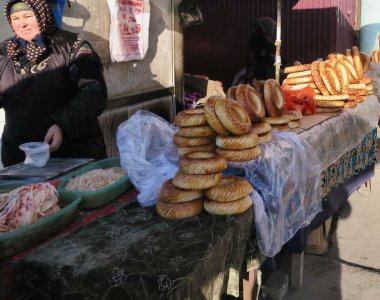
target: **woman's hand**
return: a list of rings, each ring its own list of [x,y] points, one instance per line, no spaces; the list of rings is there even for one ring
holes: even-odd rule
[[[49,148],[50,152],[53,152],[57,150],[60,146],[62,142],[63,134],[61,128],[57,125],[52,125],[48,130],[43,141],[49,144]]]

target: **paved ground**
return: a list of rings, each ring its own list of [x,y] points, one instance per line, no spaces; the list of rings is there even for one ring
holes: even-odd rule
[[[331,238],[331,243],[328,251],[325,256],[320,256],[305,254],[304,261],[304,280],[301,290],[289,290],[283,300],[371,300],[380,299],[380,151],[374,177],[371,181],[372,189],[362,187],[349,198],[349,203],[342,211],[335,231]]]

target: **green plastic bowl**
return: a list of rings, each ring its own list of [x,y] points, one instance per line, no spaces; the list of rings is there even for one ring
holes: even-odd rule
[[[77,193],[81,196],[82,199],[79,205],[80,209],[88,210],[97,208],[105,205],[109,203],[115,199],[120,195],[126,192],[131,185],[130,180],[128,176],[125,176],[108,186],[104,187],[104,188],[92,191],[85,191],[81,192],[75,191]],[[95,169],[105,169],[113,167],[120,167],[120,160],[117,156],[113,158],[109,158],[93,162],[77,170],[70,173],[63,177],[58,187],[58,191],[66,191],[65,186],[71,178],[77,176]]]
[[[12,256],[36,244],[62,229],[72,222],[76,214],[76,210],[81,200],[80,194],[72,192],[62,191],[58,193],[60,210],[54,214],[40,219],[32,224],[21,227],[5,233],[0,233],[0,260],[10,256]],[[19,184],[15,185],[1,186],[1,194],[19,187],[23,184]]]

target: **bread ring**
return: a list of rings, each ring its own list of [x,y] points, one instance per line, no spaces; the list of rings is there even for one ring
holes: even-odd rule
[[[180,219],[192,217],[199,214],[203,211],[203,199],[196,199],[191,201],[179,203],[166,203],[162,201],[157,201],[156,206],[156,210],[159,215],[164,218],[171,219]]]
[[[177,133],[175,133],[173,137],[173,143],[178,146],[186,147],[191,146],[200,146],[209,144],[214,142],[214,136],[202,137],[192,137],[194,138],[188,137],[183,137],[181,136]]]
[[[229,88],[226,93],[226,98],[234,100],[236,100],[236,97],[235,96],[237,87],[235,86],[233,86]]]
[[[286,74],[290,73],[306,71],[311,69],[311,65],[309,64],[303,64],[301,65],[297,65],[286,67],[285,66],[284,73]]]
[[[159,199],[160,201],[168,203],[173,203],[186,202],[194,200],[200,198],[204,196],[204,194],[203,190],[186,190],[175,187],[172,182],[172,179],[168,179],[170,180],[165,181],[161,189]]]
[[[369,84],[372,83],[372,79],[371,77],[367,77],[364,73],[364,75],[360,82],[365,84]]]
[[[350,77],[350,83],[357,82],[359,77],[358,76],[356,69],[354,66],[347,57],[341,54],[337,54],[337,59],[338,59],[343,63],[347,70]]]
[[[375,62],[378,62],[376,61],[377,57],[376,59],[377,54],[375,53],[379,50],[373,50],[371,54],[371,60]]]
[[[374,87],[372,84],[367,84],[365,88],[367,91],[372,91]]]
[[[226,149],[243,149],[250,148],[254,147],[258,145],[258,137],[256,133],[252,130],[249,134],[236,136],[217,136],[216,139],[216,145],[221,148]]]
[[[338,94],[342,93],[342,88],[341,83],[337,74],[334,69],[332,65],[328,63],[326,63],[326,71],[328,76],[329,76],[332,83],[332,85],[334,89],[337,93]]]
[[[246,196],[244,198],[229,202],[222,202],[224,203],[214,201],[207,199],[204,202],[204,209],[209,213],[213,215],[233,215],[240,214],[248,210],[252,205],[252,201],[250,197]]]
[[[264,104],[262,99],[259,93],[252,87],[248,85],[239,84],[236,90],[236,100],[244,107],[248,114],[252,122],[256,122],[260,121],[264,118],[266,113]]]
[[[321,94],[321,92],[317,89],[313,89],[315,94]]]
[[[371,59],[368,55],[363,52],[360,52],[360,57],[363,68],[363,73],[369,70],[370,69]]]
[[[331,53],[327,55],[327,59],[329,60],[336,59],[336,53]]]
[[[200,146],[180,147],[177,147],[177,151],[180,156],[187,154],[191,152],[206,151],[215,151],[216,148],[215,143],[211,143],[213,144],[209,144]]]
[[[365,89],[355,89],[357,88],[353,89],[349,88],[347,92],[351,95],[364,96],[368,95],[368,90],[364,88]]]
[[[347,59],[351,62],[350,63],[354,65],[353,53],[352,53],[351,49],[346,49],[346,55]]]
[[[335,108],[340,107],[338,108],[343,108],[345,104],[345,101],[335,100],[337,101],[329,100],[316,100],[316,106],[318,107],[331,108]]]
[[[259,140],[259,144],[260,144],[271,141],[272,140],[272,136],[271,132],[266,132],[268,133],[258,135]]]
[[[301,127],[301,121],[299,120],[296,120],[292,121],[287,124],[290,129],[298,128]]]
[[[269,132],[273,129],[272,128],[269,123],[265,122],[261,122],[259,123],[253,123],[252,126],[252,131],[259,135],[268,133]]]
[[[352,54],[354,65],[357,71],[358,75],[358,79],[361,79],[363,75],[363,68],[360,56],[360,52],[358,48],[359,47],[353,46],[352,49]]]
[[[184,127],[180,127],[178,134],[179,135],[183,137],[195,138],[196,137],[208,137],[213,136],[215,135],[215,131],[209,126],[205,125],[207,126],[200,126]]]
[[[349,76],[347,71],[344,65],[341,61],[337,60],[336,59],[335,66],[335,70],[338,76],[342,86],[342,91],[344,94],[347,90],[350,83],[349,80]]]
[[[336,95],[337,93],[337,92],[334,87],[332,82],[331,75],[328,75],[326,69],[326,62],[321,62],[319,65],[319,73],[326,88],[331,95]]]
[[[205,191],[207,198],[214,201],[219,202],[225,202],[234,201],[240,199],[249,195],[253,190],[252,184],[243,177],[233,176],[226,176],[215,186]]]
[[[320,95],[315,95],[314,99],[317,100],[333,101],[340,100],[347,100],[349,99],[349,95],[347,94],[341,94],[339,95],[330,95],[326,96]]]
[[[252,160],[257,158],[262,154],[261,150],[262,149],[258,146],[252,148],[235,150],[218,148],[217,149],[216,151],[224,156],[227,161],[239,162],[240,161],[247,161]]]
[[[349,100],[351,101],[347,101],[344,106],[344,108],[353,108],[357,106],[357,104],[355,100]]]
[[[366,98],[365,96],[355,96],[355,101],[358,103],[364,102]]]
[[[330,94],[326,88],[321,77],[319,73],[319,67],[320,63],[319,61],[315,61],[311,64],[311,68],[313,80],[316,86],[323,96],[324,95],[328,95]]]
[[[272,125],[273,130],[283,131],[287,131],[291,128],[287,125],[291,122],[284,124],[276,124]]]
[[[319,113],[335,113],[339,112],[343,110],[343,107],[333,108],[317,107],[316,112]]]
[[[214,129],[217,134],[222,135],[229,135],[230,133],[222,124],[219,120],[215,112],[215,103],[221,98],[219,97],[211,97],[205,102],[204,106],[204,110],[205,116],[209,125]]]
[[[222,179],[222,173],[216,173],[203,175],[193,174],[186,174],[180,171],[178,171],[172,180],[173,185],[177,187],[182,189],[195,190],[202,190],[210,188],[218,184]]]
[[[202,175],[222,172],[223,170],[227,168],[227,162],[223,156],[219,154],[214,152],[204,151],[199,151],[197,152],[191,152],[186,154],[179,159],[179,168],[183,173],[188,174],[197,174]]]
[[[316,89],[317,89],[317,87],[315,83],[313,82],[308,84],[311,88]]]
[[[359,83],[355,84],[350,84],[349,87],[351,89],[364,89],[366,88],[366,84],[364,83]]]
[[[372,62],[373,61],[377,63],[379,63],[380,61],[380,50],[374,50],[371,55]]]
[[[202,125],[206,125],[207,123],[206,117],[205,117],[203,108],[193,108],[195,109],[190,109],[184,110],[178,113],[175,118],[175,125],[181,127],[197,126]]]
[[[283,116],[284,115],[289,118],[290,121],[294,121],[298,120],[302,118],[302,112],[300,111],[294,111],[288,110],[284,110],[283,112]]]
[[[237,102],[231,100],[225,99],[219,99],[215,104],[215,112],[219,120],[226,129],[230,132],[236,135],[241,135],[249,133],[251,129],[251,121],[248,114],[244,108]]]
[[[270,124],[271,125],[279,125],[286,124],[291,121],[290,120],[287,116],[283,115],[279,117],[267,117],[263,120],[266,122]]]
[[[285,101],[280,87],[276,80],[272,79],[268,79],[265,83],[264,88],[264,95],[265,105],[267,112],[269,116],[274,117],[281,116]]]
[[[300,77],[307,76],[311,75],[311,70],[307,70],[305,71],[290,73],[288,74],[286,78],[288,79],[291,78]]]
[[[284,79],[283,84],[295,84],[308,83],[313,82],[313,80],[312,76],[308,75],[308,76],[299,77],[289,78]]]
[[[265,80],[255,80],[255,84],[253,85],[252,85],[259,94],[261,97],[261,98],[265,97],[262,95],[264,94],[264,90]]]

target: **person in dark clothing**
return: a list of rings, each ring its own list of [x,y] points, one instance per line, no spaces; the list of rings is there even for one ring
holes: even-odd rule
[[[254,80],[260,80],[275,79],[275,55],[276,49],[275,45],[276,35],[276,22],[272,19],[268,17],[262,17],[256,21],[253,34],[249,42],[249,60],[247,66],[241,73],[238,80],[238,83],[250,83]],[[289,61],[283,57],[281,59],[280,82],[285,78],[283,71],[284,67],[289,66]]]
[[[44,141],[49,144],[51,157],[85,157],[98,159],[107,157],[102,132],[97,118],[106,107],[107,91],[102,66],[99,57],[88,42],[79,38],[77,34],[58,29],[51,9],[45,0],[8,0],[4,7],[6,17],[16,35],[0,44],[0,107],[4,108],[5,114],[5,125],[2,137],[2,160],[4,167],[24,161],[25,155],[19,148],[20,144],[33,141]]]

